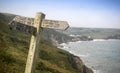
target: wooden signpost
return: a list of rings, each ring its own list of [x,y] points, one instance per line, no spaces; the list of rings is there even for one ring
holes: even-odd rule
[[[41,28],[46,28],[57,29],[64,30],[68,28],[69,26],[67,22],[65,21],[50,20],[46,20],[45,18],[45,14],[38,12],[33,20],[33,18],[30,18],[21,16],[17,16],[9,23],[10,25],[10,29],[13,30],[21,31],[23,32],[32,34],[30,45],[28,54],[26,66],[25,71],[25,73],[34,73],[35,68],[36,58],[38,50],[39,40],[40,42],[40,36]]]

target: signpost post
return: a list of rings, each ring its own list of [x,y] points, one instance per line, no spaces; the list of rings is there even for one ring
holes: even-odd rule
[[[28,57],[26,65],[25,73],[34,73],[35,65],[37,52],[39,50],[37,49],[39,44],[40,38],[40,34],[41,28],[40,28],[42,20],[43,18],[44,20],[45,15],[42,13],[37,13],[35,19],[34,18],[34,22],[33,26],[37,28],[37,31],[32,35],[29,49]]]
[[[34,20],[34,22],[32,18],[24,17],[20,16],[16,16],[10,23],[10,28],[13,30],[21,31],[25,32],[24,31],[28,33],[32,34],[30,45],[28,54],[26,66],[25,71],[25,73],[34,73],[35,69],[36,57],[37,59],[36,55],[37,56],[39,41],[40,41],[40,36],[41,28],[46,28],[57,29],[64,30],[68,28],[69,26],[67,22],[65,21],[50,20],[46,20],[45,18],[45,14],[38,12],[35,17]]]

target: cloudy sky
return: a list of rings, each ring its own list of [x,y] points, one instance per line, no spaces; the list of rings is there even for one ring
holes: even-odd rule
[[[24,16],[33,17],[34,17],[36,12],[42,12],[46,14],[46,19],[64,20],[68,22],[70,26],[78,27],[82,27],[99,28],[120,28],[120,0],[0,0],[0,12],[6,13],[10,13]]]

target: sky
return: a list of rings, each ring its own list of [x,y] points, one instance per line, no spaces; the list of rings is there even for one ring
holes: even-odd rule
[[[96,28],[120,28],[120,0],[0,0],[0,12],[5,13],[10,13],[24,16],[31,17],[35,17],[36,12],[44,12],[42,13],[46,14],[46,19],[60,20],[67,21],[68,21],[69,25],[73,27],[79,27]]]

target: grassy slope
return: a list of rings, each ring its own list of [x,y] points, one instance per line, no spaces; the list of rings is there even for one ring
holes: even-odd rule
[[[28,51],[30,40],[30,35],[28,34],[23,33],[9,30],[9,28],[7,24],[11,18],[11,16],[14,17],[13,15],[5,14],[0,14],[0,72],[3,73],[24,73],[25,65]],[[53,46],[48,43],[47,43],[43,40],[41,40],[41,43],[39,49],[39,54],[36,67],[37,67],[36,69],[36,73],[76,73],[76,71],[71,65],[69,62],[68,58],[72,55],[67,52],[62,50],[61,50]]]

